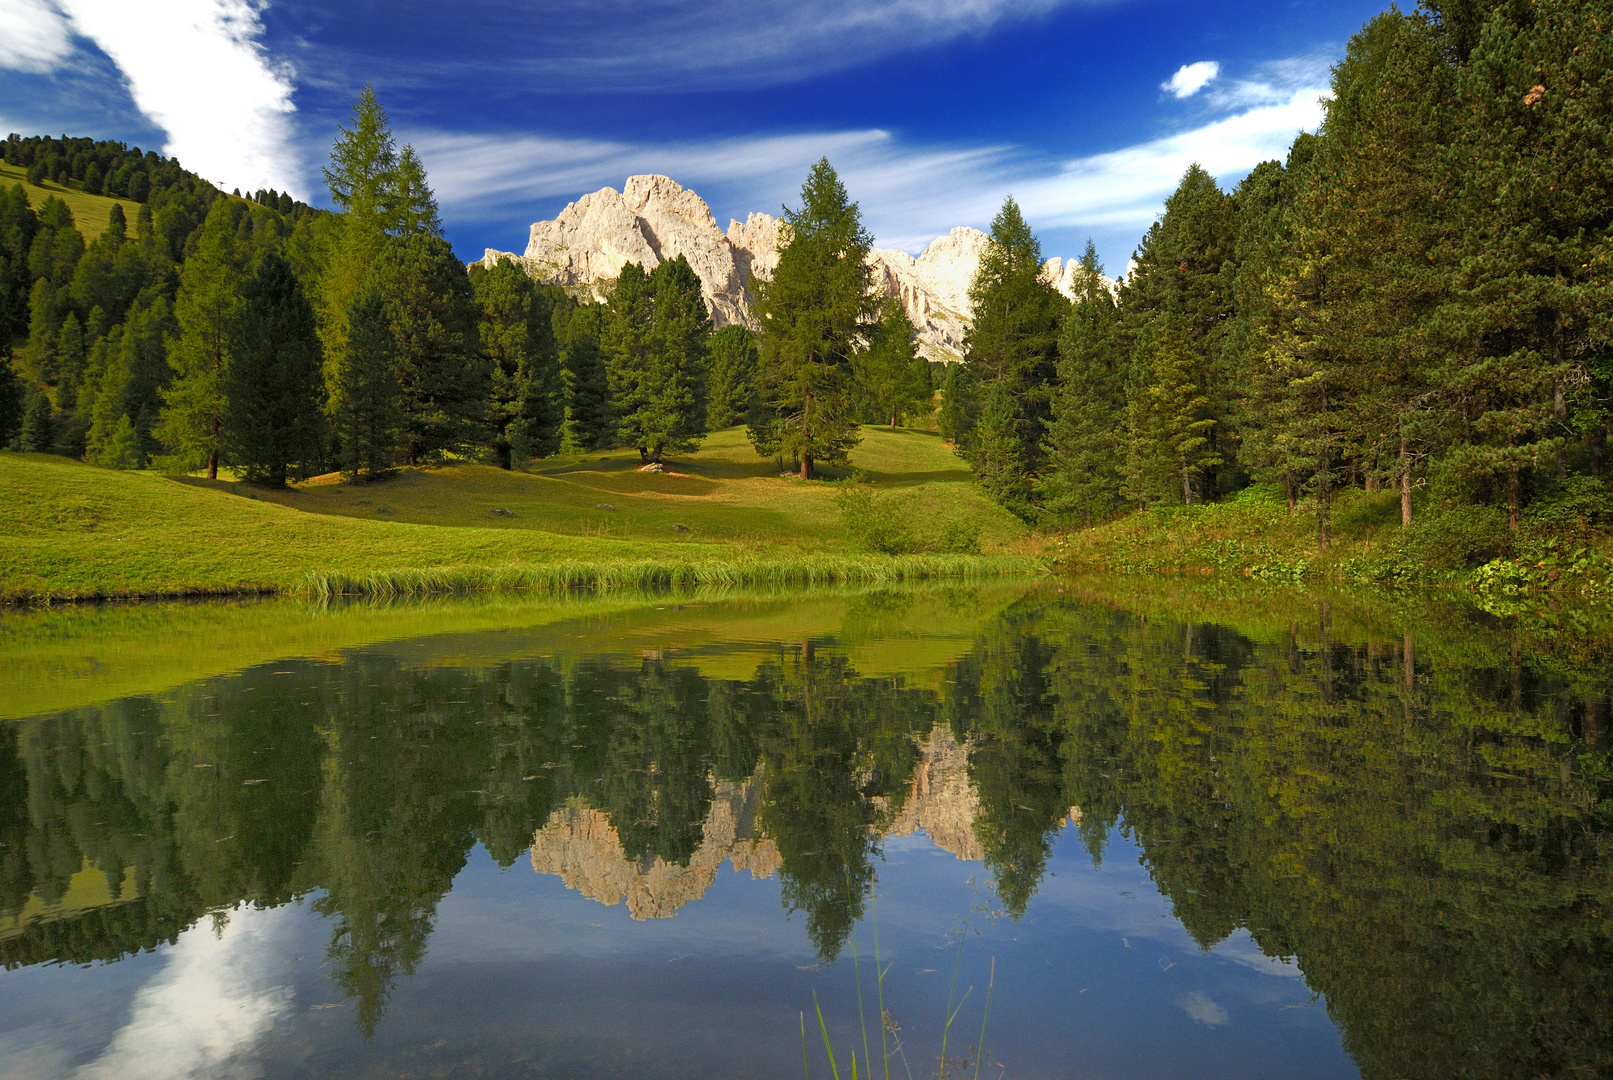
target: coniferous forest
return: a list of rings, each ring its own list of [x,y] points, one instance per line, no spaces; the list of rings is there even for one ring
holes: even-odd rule
[[[1399,490],[1402,524],[1413,526],[1416,505],[1469,512],[1468,523],[1498,518],[1514,533],[1531,507],[1597,514],[1608,504],[1603,468],[1612,415],[1613,163],[1607,118],[1613,114],[1613,27],[1607,5],[1573,0],[1491,3],[1430,0],[1414,12],[1384,11],[1353,38],[1334,73],[1322,129],[1296,137],[1285,160],[1263,163],[1228,193],[1197,165],[1187,171],[1116,289],[1106,288],[1092,248],[1081,262],[1085,281],[1071,305],[1037,277],[1040,248],[1011,199],[992,224],[993,249],[974,285],[975,319],[965,364],[947,381],[941,415],[984,487],[1020,514],[1095,523],[1129,508],[1222,501],[1254,486],[1315,507],[1318,547],[1329,545],[1331,501],[1344,489]]]
[[[777,274],[751,283],[760,332],[714,324],[688,263],[626,267],[603,301],[533,280],[515,265],[465,267],[450,251],[420,157],[394,142],[381,106],[367,89],[336,141],[325,176],[335,211],[318,211],[275,191],[228,195],[163,157],[110,143],[11,136],[3,155],[30,176],[137,201],[133,222],[117,207],[102,235],[84,236],[59,198],[31,207],[20,185],[0,193],[0,335],[15,341],[14,376],[0,377],[0,435],[13,446],[124,468],[219,469],[270,484],[338,469],[355,478],[452,458],[512,466],[561,451],[636,446],[646,463],[694,449],[707,430],[747,422],[756,451],[812,478],[816,464],[845,462],[859,425],[933,416],[989,495],[1030,523],[1093,525],[1135,508],[1212,503],[1261,493],[1314,515],[1317,547],[1329,546],[1333,502],[1344,491],[1395,491],[1408,530],[1430,512],[1458,530],[1518,533],[1520,523],[1557,514],[1596,526],[1605,514],[1613,332],[1613,147],[1608,146],[1613,42],[1607,5],[1571,0],[1484,4],[1431,0],[1412,13],[1389,9],[1360,30],[1335,68],[1322,126],[1224,192],[1203,168],[1190,167],[1113,287],[1089,243],[1073,302],[1042,277],[1039,240],[1011,196],[1000,209],[970,295],[975,314],[961,365],[925,362],[901,304],[872,294],[865,258],[873,242],[854,202],[826,159],[815,166],[785,220]]]

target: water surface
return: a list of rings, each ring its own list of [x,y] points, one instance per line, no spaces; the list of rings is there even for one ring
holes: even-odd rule
[[[0,656],[15,686],[0,739],[0,1077],[345,1076],[781,1077],[802,1075],[802,1024],[814,1074],[829,1075],[815,1001],[844,1075],[864,1040],[880,1060],[879,955],[892,1076],[934,1077],[945,1037],[949,1074],[1032,1077],[1522,1077],[1613,1073],[1610,681],[1597,627],[1503,618],[1441,604],[1382,606],[1288,594],[1178,598],[1008,586],[726,598],[605,598],[322,610],[287,604],[169,606],[10,615],[0,626]]]

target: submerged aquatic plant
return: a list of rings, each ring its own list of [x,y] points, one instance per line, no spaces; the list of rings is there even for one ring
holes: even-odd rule
[[[958,941],[938,1055],[938,1068],[934,1080],[946,1080],[949,1074],[959,1078],[972,1067],[972,1080],[978,1080],[981,1065],[985,1060],[985,1042],[995,981],[995,956],[991,960],[978,1042],[959,1056],[948,1056],[951,1029],[974,988],[966,987],[961,998],[957,994],[965,945],[974,916],[981,913],[994,920],[1003,913],[981,901],[978,882],[969,880],[977,896],[955,931]],[[870,915],[873,928],[876,995],[880,1031],[882,1079],[890,1080],[892,1058],[899,1058],[908,1080],[915,1080],[898,1024],[885,1005],[884,983],[891,966],[884,962],[879,941],[877,894],[871,897]],[[863,1054],[861,1073],[855,1047],[848,1052],[850,1080],[876,1077],[867,1021],[859,952],[854,938],[847,942],[852,955]],[[815,989],[813,999],[816,1019],[833,1080],[842,1080],[838,1059]],[[802,1019],[803,1070],[806,1080],[810,1080],[804,1013]]]

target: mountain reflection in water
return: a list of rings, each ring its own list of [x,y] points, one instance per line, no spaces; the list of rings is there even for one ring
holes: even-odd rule
[[[479,844],[501,868],[522,860],[580,894],[644,920],[671,918],[706,894],[722,871],[775,880],[784,910],[800,915],[821,963],[835,960],[870,912],[885,846],[920,832],[959,860],[979,862],[1007,916],[1034,912],[1060,832],[1074,828],[1094,864],[1115,844],[1133,845],[1177,921],[1206,950],[1245,932],[1267,957],[1294,959],[1364,1077],[1613,1075],[1612,786],[1608,654],[1591,631],[1530,632],[1478,613],[1343,611],[1300,597],[1199,614],[1035,593],[979,613],[963,645],[931,665],[873,674],[858,669],[842,639],[861,618],[863,641],[901,641],[934,610],[908,593],[848,598],[843,630],[797,641],[709,643],[680,652],[683,629],[668,623],[665,648],[568,650],[554,642],[500,657],[497,637],[442,648],[369,646],[316,660],[277,661],[170,690],[0,725],[0,957],[6,969],[115,960],[165,945],[206,916],[304,902],[325,921],[324,968],[360,1034],[374,1036],[397,989],[425,962],[444,901]],[[1176,1004],[1207,1027],[1227,1023],[1226,1011],[1195,989]],[[1030,1000],[1057,1031],[1062,1004]],[[1059,1072],[1029,1061],[1019,1075]]]

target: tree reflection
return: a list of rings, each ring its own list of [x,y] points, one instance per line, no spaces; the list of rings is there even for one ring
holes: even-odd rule
[[[744,679],[713,679],[677,655],[515,661],[467,667],[415,664],[360,650],[338,663],[297,662],[0,728],[0,921],[0,958],[8,965],[112,959],[172,939],[208,911],[307,897],[330,922],[329,966],[367,1035],[381,1021],[391,989],[424,958],[439,905],[477,842],[507,867],[558,809],[579,805],[605,815],[628,861],[688,866],[702,843],[719,781],[760,784],[757,826],[782,856],[782,897],[825,960],[834,960],[866,908],[882,839],[912,794],[931,728],[943,722],[967,750],[976,837],[1005,908],[1017,918],[1033,903],[1059,829],[1078,806],[1081,840],[1096,863],[1116,828],[1133,838],[1184,927],[1206,948],[1242,928],[1271,956],[1293,956],[1328,1005],[1364,1075],[1613,1075],[1612,778],[1606,650],[1461,618],[1390,630],[1342,628],[1325,604],[1235,626],[1154,610],[1141,617],[1108,604],[1031,600],[990,621],[930,687],[865,676],[832,641],[780,644]],[[873,599],[856,614],[874,632],[899,634],[903,604]],[[104,901],[74,899],[100,881]]]

